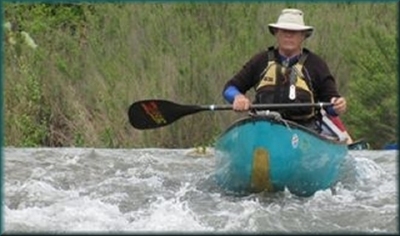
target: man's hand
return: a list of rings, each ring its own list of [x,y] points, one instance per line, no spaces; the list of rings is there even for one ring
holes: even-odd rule
[[[236,111],[245,111],[249,110],[251,103],[249,99],[244,95],[243,94],[239,94],[235,96],[233,104],[233,109]]]
[[[331,100],[332,105],[333,103],[333,108],[335,112],[335,113],[339,115],[344,113],[346,110],[347,106],[346,101],[344,97],[333,97]]]

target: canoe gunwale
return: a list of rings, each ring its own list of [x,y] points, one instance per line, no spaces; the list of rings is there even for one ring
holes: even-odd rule
[[[333,144],[340,144],[347,145],[345,141],[342,141],[331,139],[323,135],[321,135],[315,131],[297,123],[293,121],[288,120],[281,118],[282,119],[277,119],[273,117],[262,115],[253,115],[249,116],[240,118],[235,121],[218,136],[220,137],[224,136],[226,133],[238,126],[245,124],[245,123],[261,121],[267,121],[271,123],[282,125],[291,128],[299,129],[320,139]]]

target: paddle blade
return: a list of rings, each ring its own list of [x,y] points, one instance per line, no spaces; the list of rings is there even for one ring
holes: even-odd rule
[[[186,115],[192,114],[200,111],[205,109],[199,106],[180,105],[170,101],[153,99],[154,100],[144,100],[133,103],[129,108],[128,113],[130,124],[134,127],[138,129],[150,129],[157,128],[168,125]]]
[[[361,139],[361,140],[356,141],[348,145],[348,149],[351,150],[369,150],[370,148],[370,146],[368,142],[364,140]]]

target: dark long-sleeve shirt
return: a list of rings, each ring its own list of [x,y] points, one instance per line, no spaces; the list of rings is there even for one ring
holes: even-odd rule
[[[320,57],[307,49],[302,49],[308,53],[308,56],[305,62],[302,70],[303,74],[311,79],[312,89],[314,93],[314,100],[320,102],[330,102],[331,97],[340,97],[336,84],[335,79],[332,75],[325,61]],[[260,76],[268,64],[268,51],[266,50],[260,52],[255,55],[248,61],[244,65],[225,85],[223,91],[225,91],[230,86],[234,86],[243,94],[255,86],[261,80]],[[281,57],[279,54],[277,49],[274,49],[275,57],[278,62],[281,63]]]

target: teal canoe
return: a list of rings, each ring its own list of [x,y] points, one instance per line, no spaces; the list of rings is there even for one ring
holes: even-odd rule
[[[293,122],[268,116],[253,116],[237,120],[220,135],[216,141],[215,146],[216,167],[214,175],[216,183],[227,192],[237,194],[245,194],[256,193],[264,191],[271,192],[283,191],[285,189],[298,196],[309,197],[317,191],[327,189],[334,185],[339,178],[340,166],[345,159],[349,149],[345,143],[332,140]]]

